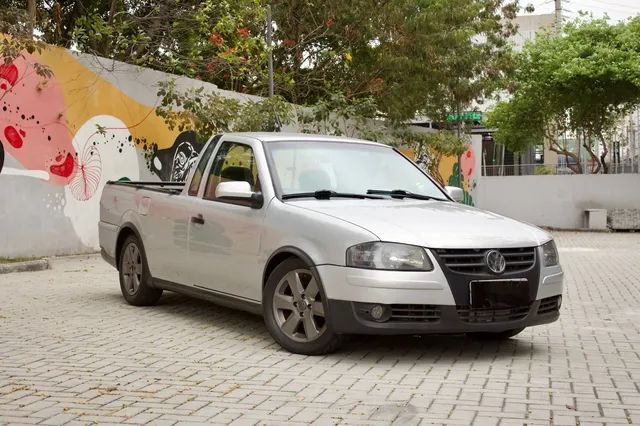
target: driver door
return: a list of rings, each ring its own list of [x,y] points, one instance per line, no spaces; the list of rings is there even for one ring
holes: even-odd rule
[[[259,301],[259,296],[256,292],[256,284],[261,278],[258,263],[262,225],[266,208],[253,209],[247,200],[220,200],[215,195],[217,184],[227,181],[245,181],[249,183],[253,192],[261,192],[260,173],[255,157],[256,146],[250,142],[223,141],[216,152],[208,172],[202,197],[194,201],[192,207],[192,216],[189,226],[189,236],[188,247],[191,266],[192,285],[226,295],[230,295],[252,301]]]

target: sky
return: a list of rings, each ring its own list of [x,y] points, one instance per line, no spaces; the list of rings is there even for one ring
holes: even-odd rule
[[[583,11],[592,12],[595,17],[602,17],[606,12],[612,23],[633,17],[640,13],[640,0],[562,0],[563,17],[571,19],[577,17],[579,11]],[[534,14],[554,13],[555,7],[554,0],[520,0],[520,5],[532,4],[535,8]]]

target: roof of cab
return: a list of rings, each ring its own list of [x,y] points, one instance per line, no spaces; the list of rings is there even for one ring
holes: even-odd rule
[[[323,141],[332,142],[338,142],[355,143],[372,145],[387,146],[383,144],[375,142],[359,139],[339,136],[299,133],[277,132],[239,132],[237,133],[225,133],[224,136],[231,136],[235,135],[239,136],[252,138],[264,142],[299,141],[314,141],[319,142]]]

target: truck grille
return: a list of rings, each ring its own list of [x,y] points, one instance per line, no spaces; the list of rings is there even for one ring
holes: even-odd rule
[[[505,308],[474,308],[467,306],[457,306],[456,308],[460,319],[464,322],[471,323],[487,323],[511,321],[520,320],[526,317],[531,306],[524,306]]]
[[[390,321],[401,322],[434,322],[440,320],[440,308],[436,306],[432,305],[402,304],[391,304],[391,314]]]
[[[435,249],[437,254],[449,270],[456,273],[467,274],[484,274],[489,272],[484,259],[485,254],[490,249]],[[504,273],[514,273],[526,271],[534,265],[535,261],[535,248],[530,247],[528,248],[519,248],[497,249],[505,257],[506,265]]]

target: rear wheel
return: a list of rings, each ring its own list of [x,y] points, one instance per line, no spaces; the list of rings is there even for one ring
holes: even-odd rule
[[[119,274],[121,291],[126,301],[130,304],[137,306],[144,306],[156,304],[162,294],[162,289],[155,288],[151,286],[151,277],[142,248],[142,245],[134,235],[130,235],[125,240],[122,247],[119,262]]]
[[[496,341],[501,340],[506,340],[510,338],[515,336],[524,330],[524,327],[520,328],[507,330],[500,332],[479,332],[467,333],[467,335],[473,338],[480,340],[492,340]]]
[[[327,319],[327,300],[321,284],[311,269],[301,260],[297,258],[290,258],[278,265],[269,276],[263,294],[263,307],[266,326],[273,338],[285,349],[294,353],[309,355],[319,355],[335,351],[339,346],[342,340],[341,336],[333,331]]]

